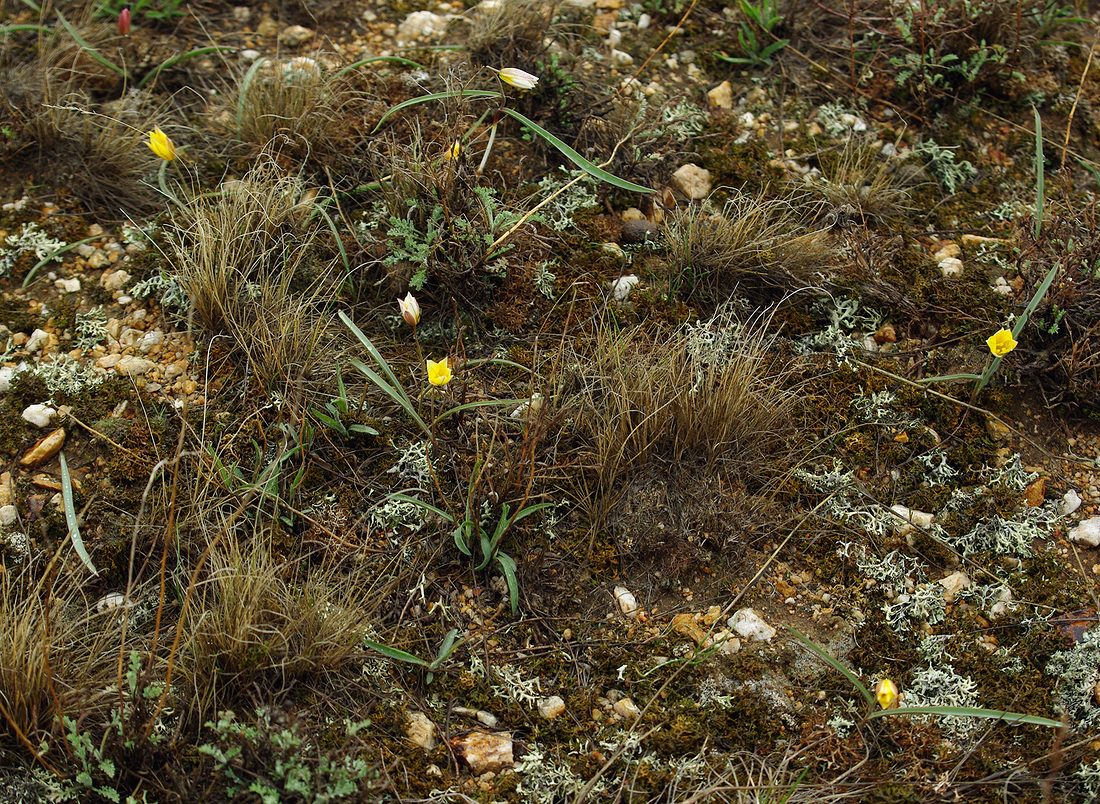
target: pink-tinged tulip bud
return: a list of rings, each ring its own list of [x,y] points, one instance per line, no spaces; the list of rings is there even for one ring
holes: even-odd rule
[[[129,7],[124,7],[118,17],[118,31],[120,35],[125,36],[129,34],[131,26],[132,16],[131,11]]]
[[[421,315],[421,310],[418,302],[409,291],[404,299],[398,299],[399,306],[401,315],[404,321],[411,327],[416,327],[419,322]]]

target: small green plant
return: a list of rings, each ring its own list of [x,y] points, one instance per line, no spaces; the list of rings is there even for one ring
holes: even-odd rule
[[[737,31],[738,40],[743,56],[731,56],[724,54],[716,54],[719,59],[729,63],[756,66],[770,66],[775,55],[789,44],[790,40],[777,38],[775,32],[783,21],[783,16],[779,13],[777,0],[759,0],[755,3],[745,0],[739,0],[739,6],[744,18],[739,23]],[[768,38],[764,39],[757,35],[757,29]]]
[[[255,724],[241,722],[232,710],[220,711],[217,721],[205,723],[213,732],[214,742],[200,744],[197,751],[213,759],[216,769],[225,779],[227,800],[250,793],[264,804],[275,804],[290,800],[321,804],[344,800],[360,800],[363,786],[372,776],[371,770],[363,759],[349,755],[336,759],[321,751],[301,734],[297,725],[278,726],[267,709],[257,709]],[[369,725],[369,721],[353,722],[345,720],[345,734],[350,740]]]
[[[342,373],[337,372],[336,378],[337,390],[336,396],[326,402],[323,410],[315,408],[311,411],[313,416],[319,421],[345,438],[355,435],[368,435],[375,436],[380,433],[374,428],[364,424],[353,422],[349,424],[345,421],[353,412],[351,403],[348,398],[346,387],[343,380]],[[358,414],[360,410],[356,409],[353,413]]]
[[[455,527],[451,535],[457,548],[465,557],[475,559],[474,549],[479,550],[480,556],[475,569],[480,572],[494,562],[500,569],[507,585],[513,614],[519,610],[519,591],[515,560],[500,548],[501,542],[508,531],[520,521],[529,516],[552,506],[549,502],[526,505],[526,500],[520,503],[517,511],[512,515],[509,503],[503,503],[494,524],[491,516],[482,516],[475,504],[475,494],[484,467],[480,457],[475,464],[467,492],[464,514],[461,520],[449,513],[421,499],[400,493],[390,495],[392,499],[415,504],[432,513],[436,514]]]

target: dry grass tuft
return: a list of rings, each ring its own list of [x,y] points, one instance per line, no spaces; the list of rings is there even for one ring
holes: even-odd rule
[[[324,308],[335,297],[331,266],[321,262],[316,250],[322,224],[314,217],[315,203],[299,180],[279,174],[272,166],[256,168],[242,180],[224,183],[217,193],[198,195],[172,213],[172,226],[168,228],[169,255],[181,285],[193,306],[196,321],[211,335],[225,334],[232,352],[243,358],[247,369],[265,392],[277,391],[289,400],[305,399],[329,386],[338,357],[331,320]]]
[[[826,205],[826,220],[833,225],[844,225],[852,222],[866,225],[886,224],[896,220],[912,208],[907,205],[911,195],[904,173],[898,171],[896,165],[881,157],[877,149],[860,140],[849,140],[840,151],[819,154],[820,175],[810,177],[800,186],[823,200]]]
[[[530,67],[545,52],[547,40],[555,37],[554,20],[561,5],[560,0],[499,0],[498,2],[473,8],[461,19],[466,30],[465,41],[470,58],[476,65]]]
[[[222,120],[230,118],[234,136],[255,152],[267,149],[300,165],[310,164],[327,168],[336,176],[353,173],[369,152],[362,133],[371,129],[382,108],[363,89],[363,75],[353,72],[343,75],[322,65],[321,53],[282,60],[264,59],[239,77],[235,90],[226,94],[230,104],[222,113]]]
[[[25,158],[31,155],[36,174],[55,184],[66,186],[88,207],[106,210],[114,219],[147,213],[156,208],[160,196],[146,179],[155,173],[157,160],[146,145],[141,132],[154,115],[152,99],[142,92],[133,92],[109,103],[97,104],[85,89],[83,76],[56,66],[48,56],[35,62],[6,69],[0,75],[0,111],[13,122],[14,138],[3,146],[4,155],[20,167],[28,166]]]
[[[84,718],[107,709],[118,699],[110,690],[117,680],[118,648],[123,620],[117,610],[97,613],[75,580],[53,566],[43,569],[32,563],[19,571],[0,572],[0,743],[38,745],[39,739],[51,729],[58,714]]]
[[[653,338],[638,330],[615,331],[604,326],[595,332],[593,352],[577,361],[587,366],[579,418],[590,442],[592,473],[584,480],[591,522],[600,523],[619,491],[639,467],[658,455],[675,465],[701,463],[760,487],[789,453],[788,438],[792,427],[796,397],[789,387],[792,369],[779,358],[774,337],[766,334],[763,320],[743,321],[729,312],[721,312],[712,319],[687,330]]]
[[[303,559],[282,561],[275,555],[267,535],[256,532],[246,544],[236,533],[227,532],[212,551],[205,577],[197,586],[180,660],[180,683],[187,689],[195,711],[205,716],[238,700],[240,695],[255,686],[270,694],[285,689],[294,682],[315,675],[339,673],[361,656],[361,644],[377,598],[371,580],[326,563],[311,569]]]
[[[790,291],[818,285],[827,275],[833,258],[831,241],[825,231],[808,228],[805,208],[787,200],[761,200],[744,195],[735,195],[719,213],[705,206],[691,206],[677,210],[667,218],[665,233],[670,264],[670,291],[682,291],[686,297],[713,300],[725,298],[736,288],[750,291],[767,288]]]

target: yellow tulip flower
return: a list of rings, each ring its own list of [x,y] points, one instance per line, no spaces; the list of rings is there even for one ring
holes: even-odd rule
[[[987,339],[987,344],[990,351],[995,357],[1003,357],[1015,349],[1018,344],[1009,329],[1001,329]]]
[[[167,162],[175,160],[176,156],[176,151],[172,142],[166,134],[158,126],[148,133],[148,145],[155,155]]]
[[[444,156],[445,160],[450,160],[457,159],[461,153],[462,148],[460,140],[455,140],[451,146],[447,150]]]
[[[434,361],[429,358],[426,362],[429,382],[433,385],[440,386],[445,386],[450,382],[453,376],[449,364],[448,358],[444,357],[441,361]]]
[[[889,679],[884,678],[877,683],[875,689],[875,695],[878,702],[882,709],[890,709],[896,706],[898,698],[898,690],[895,684]]]

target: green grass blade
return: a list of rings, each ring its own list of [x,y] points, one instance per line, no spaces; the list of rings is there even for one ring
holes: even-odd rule
[[[77,29],[69,22],[61,12],[57,11],[58,18],[64,28],[84,52],[96,62],[119,75],[125,81],[128,77],[127,71],[104,56],[100,52],[84,39]]]
[[[801,643],[819,657],[823,661],[846,677],[862,696],[870,707],[875,705],[875,698],[871,692],[854,673],[832,656],[821,646],[811,640],[796,629],[788,627],[788,631]]]
[[[97,576],[98,572],[84,545],[80,534],[78,520],[75,508],[71,479],[65,456],[62,451],[59,455],[61,473],[62,497],[65,516],[70,538],[79,557],[92,574]]]
[[[33,24],[12,24],[10,25],[0,25],[0,35],[12,34],[13,33],[33,31],[39,33],[44,33],[50,30],[48,26]]]
[[[506,107],[500,110],[516,120],[557,149],[564,156],[590,175],[606,183],[627,191],[643,193],[653,193],[652,189],[619,178],[594,164],[557,137],[517,111]]]
[[[365,646],[391,659],[426,668],[429,667],[430,663],[414,655],[402,650],[368,639],[364,639],[363,642]]]
[[[409,415],[412,420],[431,438],[431,430],[416,411],[407,395],[400,387],[396,387],[387,382],[368,366],[358,359],[351,359],[350,364],[366,376],[368,380],[384,393]]]
[[[410,503],[439,516],[452,525],[455,521],[453,516],[447,512],[419,498],[398,492],[388,495],[387,500],[396,500],[402,502]]]
[[[28,272],[22,283],[22,288],[27,288],[39,270],[51,261],[61,261],[57,259],[63,254],[67,252],[91,241],[102,237],[102,235],[98,235],[67,244],[51,252],[39,260]]]
[[[264,58],[259,58],[250,66],[242,79],[239,90],[235,121],[239,133],[243,123],[245,105],[251,84],[259,70],[269,59]]]
[[[516,513],[515,517],[510,521],[509,526],[515,525],[523,519],[533,514],[554,506],[556,504],[549,501],[528,506],[520,511]]]
[[[397,56],[376,56],[357,61],[339,70],[335,73],[335,77],[339,78],[362,67],[366,66],[373,63],[386,62],[395,63],[415,69],[425,69],[422,65],[414,61]]]
[[[450,656],[457,647],[462,644],[462,640],[456,640],[458,633],[458,629],[452,629],[447,632],[442,642],[435,658],[428,666],[429,670],[434,671],[438,669]]]
[[[499,400],[482,400],[463,404],[447,410],[442,413],[433,420],[433,424],[437,424],[444,419],[467,410],[484,407],[497,406],[507,406],[520,404],[528,400],[520,399],[503,399]]]
[[[1011,724],[1018,724],[1037,725],[1052,728],[1060,728],[1063,724],[1059,721],[1044,717],[1008,711],[986,709],[982,708],[941,706],[916,706],[874,711],[867,717],[878,718],[905,715],[933,715],[1001,720]]]
[[[180,53],[166,59],[154,68],[138,82],[137,87],[142,89],[148,83],[156,78],[161,72],[189,59],[218,52],[233,52],[234,48],[222,46],[207,46]]]
[[[1055,263],[1049,270],[1030,300],[1024,311],[1014,324],[1012,332],[1014,338],[1017,338],[1022,331],[1030,317],[1041,302],[1051,286],[1059,270],[1059,264]]]
[[[456,90],[429,94],[412,98],[397,104],[388,109],[379,120],[372,132],[376,132],[388,118],[402,110],[424,103],[461,97],[466,98],[502,98],[501,93],[487,90]]]
[[[339,252],[341,259],[346,271],[350,273],[350,263],[345,246],[340,236],[334,220],[322,204],[315,202],[314,205],[315,210],[323,217],[332,235]]]
[[[1037,239],[1041,235],[1042,222],[1044,211],[1045,197],[1044,157],[1043,148],[1042,125],[1041,117],[1037,109],[1033,107],[1035,126],[1035,161],[1036,183],[1036,196],[1034,218],[1034,235]]]

